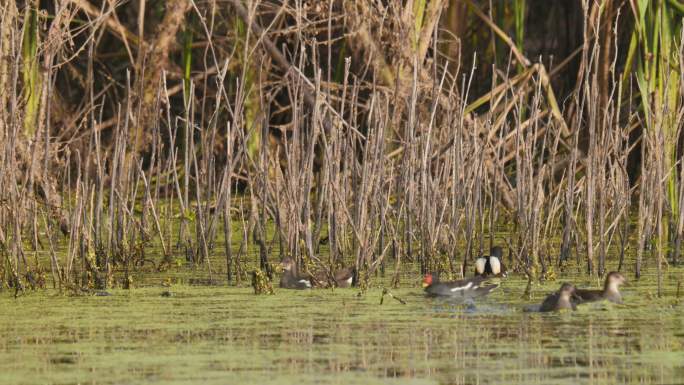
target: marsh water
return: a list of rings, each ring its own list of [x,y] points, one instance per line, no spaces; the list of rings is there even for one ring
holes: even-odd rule
[[[521,312],[524,305],[541,301],[544,295],[560,286],[558,280],[535,287],[531,298],[523,298],[525,281],[519,276],[508,277],[491,296],[474,302],[452,303],[423,297],[418,275],[406,273],[400,288],[391,291],[407,304],[386,296],[380,305],[382,290],[380,284],[361,295],[358,289],[277,290],[275,295],[254,296],[251,287],[194,286],[181,279],[184,268],[179,268],[169,287],[162,285],[170,279],[154,275],[131,290],[112,289],[109,296],[71,296],[48,290],[29,292],[15,299],[8,291],[0,292],[0,384],[420,384],[604,384],[684,383],[684,304],[675,294],[684,270],[671,268],[665,275],[665,296],[656,299],[655,277],[647,275],[624,289],[625,305],[601,303],[584,306],[575,312],[547,314]],[[599,286],[599,282],[565,272],[563,277],[583,286]],[[161,295],[167,290],[174,295],[167,297]]]

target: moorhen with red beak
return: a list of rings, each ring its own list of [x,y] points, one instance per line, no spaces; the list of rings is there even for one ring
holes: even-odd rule
[[[497,284],[487,285],[483,285],[485,278],[480,276],[461,280],[445,282],[440,282],[438,273],[431,273],[424,276],[423,285],[425,291],[428,296],[457,297],[477,297],[486,295],[499,286]]]

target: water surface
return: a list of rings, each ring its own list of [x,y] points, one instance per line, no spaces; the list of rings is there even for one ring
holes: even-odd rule
[[[675,296],[676,282],[683,274],[675,269],[666,275],[666,297],[656,298],[652,277],[634,283],[624,291],[626,305],[598,304],[582,307],[579,311],[556,314],[522,313],[523,305],[541,301],[545,293],[561,285],[557,281],[535,288],[532,299],[522,298],[524,281],[515,277],[503,281],[501,287],[486,299],[462,305],[424,298],[415,278],[393,293],[406,301],[406,305],[387,297],[380,306],[381,288],[373,288],[359,297],[359,289],[298,291],[276,290],[276,296],[253,296],[251,288],[178,284],[171,286],[172,298],[160,296],[167,288],[153,282],[148,286],[131,290],[113,289],[108,297],[63,295],[51,290],[30,292],[16,299],[6,291],[0,293],[0,384],[392,384],[592,384],[681,383],[684,378],[684,305]],[[580,286],[596,284],[577,277]]]

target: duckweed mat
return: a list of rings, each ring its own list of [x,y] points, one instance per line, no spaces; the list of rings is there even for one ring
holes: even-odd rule
[[[444,384],[607,384],[680,383],[684,377],[684,303],[675,293],[680,272],[666,274],[666,296],[656,299],[653,277],[644,278],[623,289],[626,305],[599,303],[582,306],[578,311],[551,314],[523,313],[524,305],[541,301],[546,293],[559,287],[558,281],[535,287],[530,299],[523,296],[525,282],[517,276],[501,281],[501,287],[487,298],[461,303],[426,298],[415,282],[406,282],[407,286],[391,292],[407,304],[385,297],[381,306],[382,287],[373,288],[362,294],[356,289],[294,291],[279,289],[275,295],[254,296],[251,288],[178,284],[168,287],[152,284],[144,288],[110,290],[111,296],[67,296],[52,290],[29,292],[15,299],[8,291],[0,293],[0,384]],[[600,283],[577,278],[576,284],[595,287]]]

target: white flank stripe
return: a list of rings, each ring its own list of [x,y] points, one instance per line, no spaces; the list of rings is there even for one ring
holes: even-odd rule
[[[309,281],[305,279],[301,279],[300,281],[299,279],[299,282],[304,284],[306,286],[310,288],[311,286],[311,285],[310,281]]]
[[[473,284],[472,282],[468,282],[468,284],[462,287],[456,287],[449,290],[452,292],[453,292],[465,290],[469,289]]]

